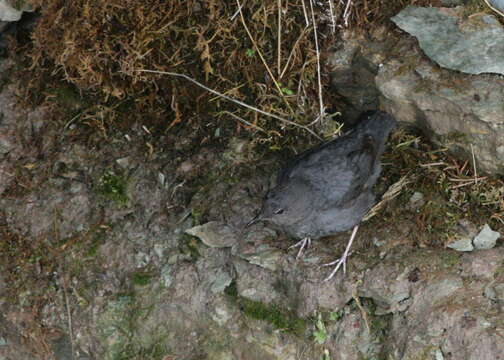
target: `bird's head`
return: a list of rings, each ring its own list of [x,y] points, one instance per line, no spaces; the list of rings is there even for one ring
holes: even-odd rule
[[[264,200],[263,205],[259,213],[249,224],[250,225],[259,221],[266,221],[279,226],[291,225],[299,221],[305,217],[311,205],[307,201],[307,190],[305,185],[295,182],[291,182],[286,186],[278,186],[270,190],[267,194]]]

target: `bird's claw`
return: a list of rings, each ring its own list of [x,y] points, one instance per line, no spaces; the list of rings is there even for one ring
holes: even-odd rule
[[[322,281],[324,282],[328,281],[334,277],[334,276],[340,268],[342,265],[343,269],[343,273],[346,274],[346,263],[347,259],[350,254],[346,254],[339,259],[335,261],[325,264],[322,265],[323,267],[328,266],[336,265],[335,267],[329,275]]]
[[[305,237],[307,238],[304,238],[297,243],[289,247],[288,249],[299,247],[299,250],[296,256],[296,260],[298,260],[301,256],[304,250],[311,246],[311,238],[309,237]]]
[[[329,266],[336,265],[336,266],[330,274],[323,281],[325,282],[331,279],[337,272],[340,268],[342,265],[344,274],[346,274],[346,261],[350,254],[350,249],[358,230],[359,225],[356,225],[353,230],[344,253],[342,257],[339,259],[335,261],[322,265],[323,266]]]

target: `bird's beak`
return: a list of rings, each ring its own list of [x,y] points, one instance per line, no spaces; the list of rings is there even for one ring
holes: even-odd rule
[[[262,221],[262,217],[261,219],[260,214],[257,215],[250,221],[245,225],[245,229],[246,228],[260,221]]]

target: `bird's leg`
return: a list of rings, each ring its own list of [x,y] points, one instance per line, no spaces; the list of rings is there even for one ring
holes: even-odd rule
[[[335,261],[322,265],[323,266],[329,266],[336,265],[335,267],[328,277],[324,279],[324,282],[330,280],[337,272],[342,265],[343,267],[343,272],[346,273],[346,261],[348,257],[350,249],[355,237],[358,230],[359,225],[356,225],[353,230],[349,241],[342,257],[339,259]]]
[[[303,250],[307,249],[311,244],[311,239],[310,237],[306,237],[302,239],[302,240],[295,244],[289,247],[288,249],[299,247],[300,248],[297,254],[296,259],[296,260],[299,259],[303,252]]]

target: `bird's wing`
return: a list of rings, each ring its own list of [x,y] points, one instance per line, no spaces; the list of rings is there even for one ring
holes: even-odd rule
[[[301,181],[309,185],[311,190],[321,195],[321,203],[331,206],[345,205],[364,191],[369,178],[374,175],[378,163],[376,142],[369,135],[357,138],[341,139],[345,141],[327,143],[322,147],[303,155],[290,167],[285,170],[279,177],[282,181]]]

